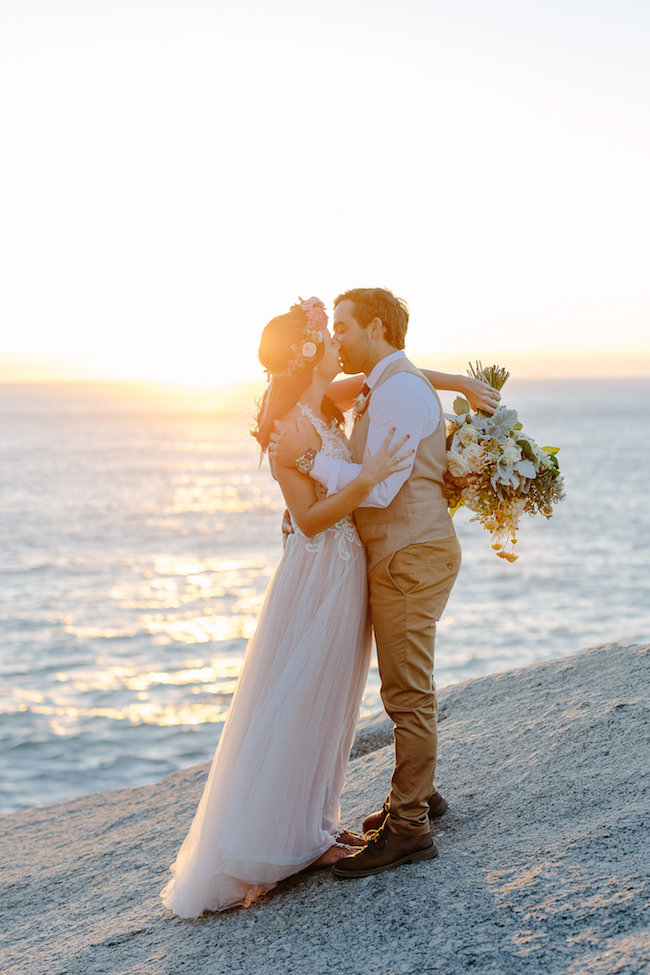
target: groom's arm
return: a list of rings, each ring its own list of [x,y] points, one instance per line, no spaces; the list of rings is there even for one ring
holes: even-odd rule
[[[371,490],[360,506],[383,508],[390,504],[411,473],[417,448],[421,439],[433,433],[441,420],[438,404],[421,380],[406,376],[394,376],[380,387],[371,397],[368,408],[369,422],[367,446],[372,456],[377,452],[389,430],[395,428],[398,436],[409,435],[408,446],[414,450],[404,470],[391,475]],[[320,452],[315,455],[311,476],[326,487],[329,495],[337,493],[358,476],[360,465],[336,459]]]

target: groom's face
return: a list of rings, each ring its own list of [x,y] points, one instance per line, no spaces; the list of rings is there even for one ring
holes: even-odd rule
[[[355,307],[353,301],[346,299],[337,304],[334,310],[334,334],[340,345],[339,357],[343,371],[349,374],[365,372],[371,349],[368,329],[359,324],[354,315]]]

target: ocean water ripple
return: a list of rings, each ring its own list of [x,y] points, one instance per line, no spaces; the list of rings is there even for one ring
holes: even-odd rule
[[[250,389],[230,399],[158,386],[0,386],[2,433],[0,445],[0,809],[7,811],[96,790],[148,782],[212,756],[263,597],[281,552],[282,499],[249,434],[253,397]],[[650,638],[650,506],[646,503],[650,462],[638,446],[650,404],[649,381],[510,383],[503,399],[517,408],[525,428],[541,443],[557,444],[568,496],[550,521],[525,519],[519,536],[519,561],[510,566],[493,556],[487,535],[461,511],[456,517],[464,564],[438,631],[436,673],[439,686],[565,654],[611,640],[646,643]],[[372,668],[363,703],[364,714],[380,708],[378,670]]]

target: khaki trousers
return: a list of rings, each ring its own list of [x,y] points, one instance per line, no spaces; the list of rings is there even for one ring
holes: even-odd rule
[[[418,835],[429,831],[428,800],[433,792],[437,751],[437,699],[433,674],[436,622],[441,616],[460,568],[461,552],[457,537],[410,545],[383,559],[369,573],[370,604],[376,642],[383,704],[394,725],[396,761],[389,800],[389,825],[394,832],[407,835]]]

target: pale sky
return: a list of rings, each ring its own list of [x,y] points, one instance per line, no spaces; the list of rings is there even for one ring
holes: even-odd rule
[[[407,349],[419,364],[463,370],[469,358],[504,364],[514,375],[650,375],[650,57],[650,5],[644,0],[367,0],[202,2],[198,0],[0,0],[0,179],[3,197],[0,214],[0,380],[82,377],[219,383],[262,376],[256,356],[261,328],[300,296],[319,295],[327,302],[347,287],[384,285],[408,300],[412,312]]]

